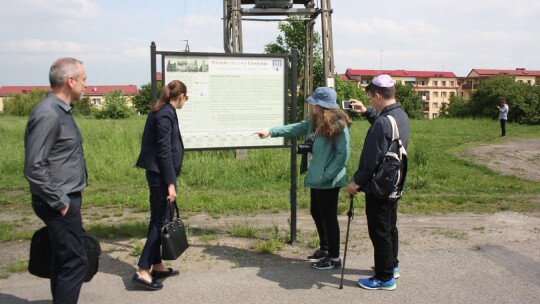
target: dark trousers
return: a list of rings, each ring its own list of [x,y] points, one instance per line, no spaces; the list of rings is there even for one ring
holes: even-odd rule
[[[146,170],[146,176],[149,187],[150,195],[150,204],[151,216],[147,233],[147,239],[137,266],[142,267],[140,268],[150,269],[153,264],[159,264],[162,262],[161,255],[161,229],[171,217],[168,206],[167,198],[168,194],[168,186],[160,174]]]
[[[50,286],[54,304],[77,303],[84,278],[87,272],[88,262],[82,238],[83,233],[81,213],[80,211],[82,200],[81,193],[80,193],[69,194],[70,202],[67,214],[63,217],[59,211],[54,210],[45,202],[37,196],[32,195],[32,206],[37,216],[44,222],[48,229],[52,252],[51,271]]]
[[[340,188],[324,189],[315,189],[311,188],[311,214],[315,222],[320,242],[320,249],[323,250],[328,251],[329,257],[334,258],[339,257],[340,235],[339,223],[337,217],[337,208],[339,192]]]
[[[383,281],[387,281],[393,278],[393,268],[398,266],[398,257],[399,241],[397,225],[397,201],[389,200],[379,199],[370,193],[366,193],[366,205],[365,209],[367,220],[369,235],[374,248],[375,272],[375,277]]]
[[[503,119],[500,119],[501,132],[501,136],[506,136],[506,124],[507,120]]]

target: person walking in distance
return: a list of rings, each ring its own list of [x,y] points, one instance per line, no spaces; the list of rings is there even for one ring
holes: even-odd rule
[[[84,278],[87,272],[88,263],[82,237],[83,233],[81,212],[82,198],[82,191],[87,185],[87,174],[81,134],[72,115],[74,101],[81,99],[85,89],[87,76],[81,61],[73,58],[59,58],[51,65],[49,76],[51,91],[34,108],[29,117],[25,132],[25,154],[24,173],[30,187],[32,206],[36,214],[47,226],[50,240],[52,255],[50,285],[53,303],[77,303]]]
[[[501,131],[501,137],[505,137],[506,135],[506,125],[508,117],[509,107],[508,107],[506,99],[502,99],[500,105],[496,105],[499,111],[499,116]]]
[[[374,248],[375,275],[370,278],[357,280],[361,288],[372,289],[395,290],[396,286],[395,278],[399,277],[398,266],[398,254],[397,199],[376,197],[372,188],[372,179],[376,171],[383,160],[392,140],[392,124],[387,115],[391,115],[396,121],[401,140],[405,148],[408,144],[410,124],[408,116],[401,108],[401,104],[396,102],[394,82],[389,75],[378,75],[365,89],[372,106],[371,108],[366,108],[359,100],[350,100],[355,112],[362,114],[371,124],[365,139],[358,168],[350,180],[348,187],[348,193],[353,196],[359,191],[365,192],[365,210],[368,227],[368,232]]]

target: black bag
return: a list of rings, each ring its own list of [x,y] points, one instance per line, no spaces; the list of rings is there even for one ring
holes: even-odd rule
[[[407,172],[407,154],[399,136],[399,131],[395,119],[390,115],[386,115],[392,124],[392,140],[382,162],[372,177],[372,192],[377,198],[384,199],[389,199],[396,200],[400,198],[402,194]]]
[[[161,248],[162,252],[161,254],[163,260],[175,260],[190,246],[187,239],[185,225],[179,217],[178,207],[175,200],[174,205],[176,212],[176,218],[173,218],[172,203],[168,203],[171,217],[171,221],[166,224],[162,227],[161,236],[162,245]]]
[[[35,232],[32,238],[30,248],[30,257],[28,265],[28,269],[29,273],[42,278],[50,278],[52,252],[47,227],[45,226]],[[84,282],[89,282],[98,271],[99,263],[99,257],[101,253],[101,248],[99,242],[96,237],[84,231],[83,236],[83,242],[86,252],[89,265],[87,273],[84,278]]]

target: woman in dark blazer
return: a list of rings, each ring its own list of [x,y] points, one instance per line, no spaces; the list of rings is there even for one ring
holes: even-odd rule
[[[186,86],[181,81],[175,80],[163,87],[160,98],[148,116],[143,134],[141,150],[136,166],[146,169],[146,178],[149,186],[151,217],[148,228],[147,239],[138,263],[138,268],[132,278],[134,284],[147,289],[154,290],[162,289],[163,285],[157,279],[178,275],[179,271],[164,267],[161,257],[161,229],[170,217],[168,204],[175,202],[177,196],[176,191],[177,179],[180,174],[183,160],[184,149],[179,127],[176,109],[181,109],[188,99]]]

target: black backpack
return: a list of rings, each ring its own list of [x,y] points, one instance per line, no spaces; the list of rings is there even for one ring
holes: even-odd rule
[[[47,227],[45,226],[35,232],[31,240],[30,253],[30,257],[28,265],[28,269],[29,273],[42,278],[50,278],[51,256],[52,255],[50,241]],[[83,241],[89,264],[88,271],[84,278],[84,282],[89,282],[98,271],[99,263],[99,257],[101,253],[101,248],[99,242],[96,237],[85,231],[83,234]]]
[[[382,162],[375,172],[372,178],[372,192],[377,198],[384,199],[398,200],[401,197],[403,190],[407,173],[407,153],[401,141],[396,121],[390,114],[385,116],[390,120],[392,127],[392,140]]]

